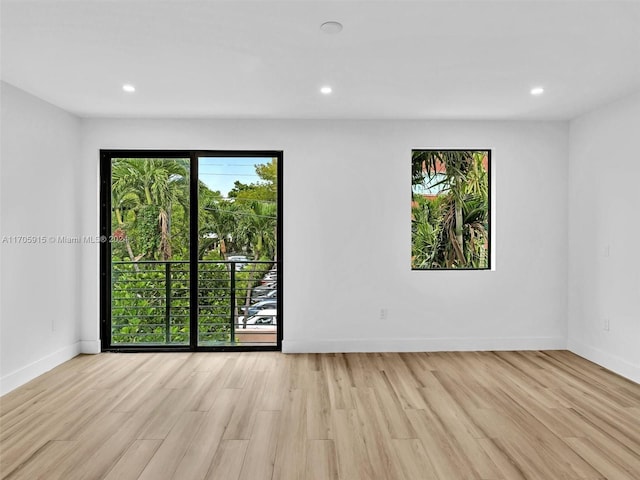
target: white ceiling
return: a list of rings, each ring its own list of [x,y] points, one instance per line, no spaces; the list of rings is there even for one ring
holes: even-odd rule
[[[568,119],[640,88],[640,1],[481,1],[299,1],[87,0],[2,0],[1,23],[1,79],[80,116],[192,117],[245,118]],[[339,35],[327,35],[319,30],[321,22],[336,20],[345,26]],[[135,94],[125,94],[120,87],[128,81],[138,87]],[[528,91],[539,84],[547,91],[540,97],[532,97]],[[323,97],[318,89],[325,84],[333,86],[334,94]]]

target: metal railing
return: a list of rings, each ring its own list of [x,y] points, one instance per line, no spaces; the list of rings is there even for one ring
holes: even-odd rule
[[[190,261],[113,261],[112,265],[111,286],[111,345],[188,345],[190,338]],[[277,314],[272,310],[258,318],[254,315],[245,315],[245,310],[259,299],[258,293],[270,294],[273,299],[276,288],[262,285],[265,275],[275,263],[266,261],[203,261],[198,261],[197,324],[199,345],[276,344]]]

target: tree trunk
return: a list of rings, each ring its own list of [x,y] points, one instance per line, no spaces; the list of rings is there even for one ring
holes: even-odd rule
[[[129,242],[128,237],[125,236],[125,243],[128,254],[130,258],[133,263],[134,269],[137,272],[139,272],[139,268],[137,264],[137,260],[133,253],[131,246]]]
[[[223,259],[223,260],[227,260],[226,244],[225,243],[224,239],[219,234],[219,247],[220,253]]]
[[[117,206],[114,210],[115,211],[116,219],[118,223],[119,227],[123,227],[121,226],[124,224],[120,210]]]
[[[464,255],[463,232],[463,220],[462,207],[459,201],[457,199],[455,202],[455,235],[458,248],[455,249],[457,253],[460,262],[464,263],[465,261]]]
[[[161,209],[158,217],[158,221],[160,230],[161,238],[159,249],[163,260],[168,261],[171,257],[171,249],[169,231],[169,217],[166,211]]]
[[[148,186],[145,186],[144,189],[145,195],[147,202],[148,205],[152,205],[153,203],[150,190]]]
[[[127,252],[131,261],[133,262],[135,271],[139,273],[139,268],[136,263],[137,261],[133,252],[129,241],[126,235],[126,231],[124,228],[124,222],[119,208],[115,208],[115,213],[119,228],[122,229],[125,235],[125,244]]]
[[[249,275],[249,277],[247,281],[247,285],[245,299],[245,306],[244,304],[245,309],[243,317],[243,328],[247,329],[246,328],[246,324],[248,319],[248,311],[250,304],[251,299],[251,295],[253,288],[254,275],[256,272],[256,270],[252,270]],[[252,264],[257,268],[261,264]]]

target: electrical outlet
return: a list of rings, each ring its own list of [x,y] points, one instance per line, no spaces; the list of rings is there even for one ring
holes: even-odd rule
[[[381,308],[380,310],[380,314],[379,316],[381,320],[386,320],[387,318],[388,312],[386,308]]]
[[[606,319],[603,319],[603,327],[604,331],[610,331],[610,322],[608,318],[604,318]]]

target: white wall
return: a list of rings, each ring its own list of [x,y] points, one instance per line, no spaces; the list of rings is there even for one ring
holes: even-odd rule
[[[4,240],[20,234],[49,237],[87,235],[98,233],[98,150],[102,148],[215,149],[284,149],[285,245],[285,351],[424,350],[565,348],[567,333],[569,349],[634,380],[640,381],[640,258],[636,253],[638,235],[636,184],[640,171],[634,140],[640,130],[640,93],[571,121],[570,131],[565,123],[369,121],[338,121],[81,120],[2,82],[0,201],[0,234]],[[0,393],[6,392],[78,353],[99,351],[98,246],[51,243],[33,245],[5,243],[0,244]],[[409,201],[410,149],[425,147],[493,148],[495,216],[494,220],[495,270],[488,272],[412,272],[409,268],[410,240]],[[388,318],[380,321],[380,308],[388,309]],[[609,321],[610,331],[603,330],[604,319]]]
[[[409,121],[250,121],[93,119],[83,121],[82,231],[98,232],[98,153],[101,148],[176,149],[284,149],[284,351],[309,351],[446,350],[469,349],[541,349],[566,347],[567,285],[567,194],[568,124],[560,123]],[[495,214],[495,271],[428,272],[410,271],[410,149],[421,147],[493,148],[497,208]],[[82,249],[82,339],[98,341],[98,248]],[[388,308],[388,319],[380,320],[380,308]]]
[[[640,92],[574,120],[570,123],[569,271],[569,349],[640,383],[640,206],[638,182],[640,178],[640,156],[638,152],[640,129]],[[609,331],[604,328],[605,320],[609,321]]]
[[[0,229],[1,241],[0,296],[0,394],[5,393],[79,353],[79,272],[80,246],[72,244],[57,243],[57,235],[77,236],[79,220],[77,186],[80,180],[78,176],[80,120],[75,117],[6,83],[1,83],[1,123]],[[15,236],[43,237],[44,243],[28,244]]]

